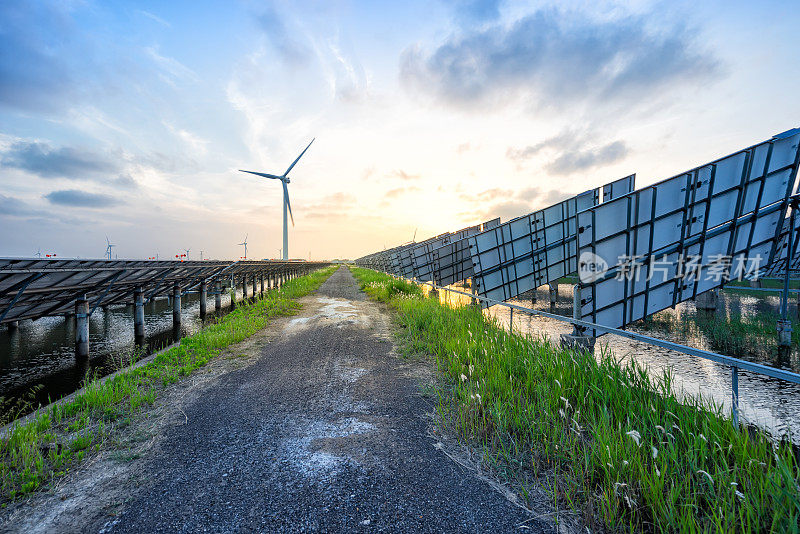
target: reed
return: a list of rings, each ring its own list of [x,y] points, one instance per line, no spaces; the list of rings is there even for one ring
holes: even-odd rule
[[[371,297],[388,303],[395,310],[405,351],[432,355],[437,371],[439,400],[437,409],[439,424],[480,447],[497,471],[516,481],[523,496],[529,495],[533,484],[547,489],[557,507],[575,510],[592,529],[627,532],[797,532],[800,519],[800,466],[790,443],[775,443],[762,432],[735,428],[722,412],[722,407],[700,397],[677,399],[669,372],[654,376],[634,362],[622,364],[606,351],[597,357],[555,346],[545,339],[509,333],[475,306],[451,308],[421,297],[416,287],[373,271],[355,268],[353,272]]]

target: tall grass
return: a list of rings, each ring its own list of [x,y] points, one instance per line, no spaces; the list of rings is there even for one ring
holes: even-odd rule
[[[374,272],[356,268],[352,270],[370,296],[388,302],[396,311],[407,350],[433,355],[440,381],[439,417],[442,424],[483,447],[490,459],[500,469],[522,483],[522,494],[527,495],[526,476],[547,488],[556,504],[581,512],[587,524],[613,531],[696,532],[797,532],[800,515],[800,467],[790,444],[775,444],[764,434],[735,428],[718,407],[700,398],[679,401],[672,390],[670,373],[654,377],[636,363],[621,364],[606,352],[596,359],[588,354],[559,348],[542,339],[509,334],[476,307],[448,308],[433,300],[421,298],[413,286]]]
[[[94,378],[88,381],[84,389],[68,402],[54,404],[38,411],[26,422],[13,425],[0,440],[0,500],[8,501],[33,491],[82,461],[87,448],[97,448],[120,428],[129,424],[131,415],[154,403],[160,391],[203,366],[229,346],[245,339],[265,327],[272,317],[295,314],[301,306],[294,300],[318,288],[334,272],[335,266],[287,282],[279,289],[269,291],[249,305],[242,303],[232,312],[193,335],[182,339],[178,345],[159,354],[150,362],[140,367],[122,372],[104,381]]]

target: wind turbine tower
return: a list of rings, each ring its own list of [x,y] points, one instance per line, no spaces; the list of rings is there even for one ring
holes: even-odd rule
[[[282,181],[283,191],[283,236],[282,259],[288,260],[288,228],[287,211],[294,227],[293,216],[291,210],[287,185],[290,183],[289,173],[312,144],[314,140],[313,138],[309,144],[289,167],[283,175],[279,176],[271,174],[242,170],[239,172],[244,172],[271,179],[276,179]]]
[[[238,244],[239,245],[243,245],[244,247],[244,259],[247,259],[247,238],[249,234],[247,234],[243,242]]]
[[[108,260],[111,260],[112,250],[112,248],[116,246],[115,244],[111,244],[109,239],[107,235],[106,237],[107,243],[106,255]]]

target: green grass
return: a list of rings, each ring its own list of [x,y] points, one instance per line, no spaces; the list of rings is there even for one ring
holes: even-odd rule
[[[143,366],[120,373],[104,381],[91,378],[80,393],[68,402],[55,404],[39,410],[24,423],[13,425],[0,441],[0,501],[12,500],[35,490],[79,463],[89,448],[96,448],[113,436],[114,432],[129,425],[131,415],[153,404],[164,388],[180,380],[219,355],[224,348],[243,340],[265,327],[273,317],[295,313],[301,306],[294,300],[315,290],[334,272],[335,266],[287,282],[279,289],[270,291],[250,304],[239,303],[236,309],[194,335],[181,339],[180,344],[165,351]]]
[[[778,313],[762,312],[744,316],[734,312],[724,321],[713,315],[700,313],[692,314],[684,314],[679,317],[667,310],[649,317],[639,323],[644,329],[659,330],[676,334],[683,340],[702,337],[706,339],[713,350],[735,357],[760,356],[768,356],[777,351],[777,341],[776,324],[779,317]],[[800,346],[800,322],[792,318],[792,344],[795,348]]]
[[[388,303],[395,311],[406,351],[431,354],[436,366],[439,383],[438,413],[440,424],[482,448],[497,470],[520,484],[523,497],[529,493],[530,480],[547,489],[556,505],[575,510],[590,527],[612,531],[697,532],[797,532],[800,515],[800,467],[790,444],[774,444],[764,433],[734,428],[720,408],[701,398],[677,400],[669,373],[654,377],[636,363],[620,364],[607,352],[596,358],[552,345],[547,340],[509,334],[474,306],[451,308],[421,297],[417,288],[376,272],[355,268],[353,272],[371,297]]]

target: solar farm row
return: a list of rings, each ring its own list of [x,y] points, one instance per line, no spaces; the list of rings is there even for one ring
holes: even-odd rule
[[[445,286],[471,279],[473,292],[496,301],[505,301],[567,275],[579,274],[580,308],[579,319],[619,329],[649,315],[719,287],[732,280],[782,274],[787,269],[800,272],[800,224],[790,224],[790,204],[796,203],[798,166],[800,162],[800,129],[793,129],[641,189],[635,189],[635,174],[590,190],[563,201],[503,223],[497,219],[416,243],[409,243],[357,259],[356,264],[400,276]]]

